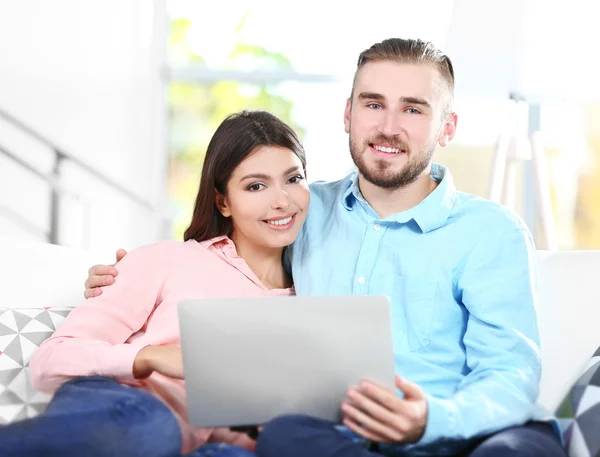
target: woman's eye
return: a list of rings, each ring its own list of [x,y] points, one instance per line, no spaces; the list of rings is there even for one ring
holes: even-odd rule
[[[260,183],[256,183],[249,186],[248,186],[247,190],[252,191],[257,191],[261,190],[261,189],[264,185]]]
[[[297,183],[304,179],[305,178],[301,175],[298,175],[291,177],[289,180],[290,183]]]

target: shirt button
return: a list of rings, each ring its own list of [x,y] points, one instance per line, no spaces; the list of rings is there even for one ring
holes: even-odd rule
[[[360,276],[362,277],[359,277],[357,281],[358,281],[358,283],[362,285],[362,284],[366,283],[364,282],[366,281],[364,276]]]
[[[373,227],[373,228],[376,232],[380,231],[381,227],[379,224],[375,224]]]

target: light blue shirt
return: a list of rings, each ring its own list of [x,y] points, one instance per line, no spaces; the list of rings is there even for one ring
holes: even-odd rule
[[[418,443],[400,448],[415,455],[456,453],[468,440],[538,417],[535,406],[541,374],[541,363],[535,305],[535,249],[529,231],[519,218],[497,204],[456,190],[450,172],[444,166],[433,164],[430,177],[440,184],[433,192],[412,209],[381,219],[360,194],[356,172],[337,182],[319,182],[311,184],[311,203],[306,223],[291,250],[293,278],[298,295],[384,294],[390,296],[396,373],[424,388],[428,398],[428,420],[424,435]],[[387,448],[385,453],[394,454],[394,448]]]

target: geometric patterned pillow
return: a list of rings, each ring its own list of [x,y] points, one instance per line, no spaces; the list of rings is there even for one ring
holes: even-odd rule
[[[600,347],[589,362],[580,377],[575,383],[557,411],[556,415],[561,425],[566,450],[570,457],[600,457]]]
[[[31,387],[29,373],[29,362],[36,349],[56,330],[73,308],[43,308],[0,308],[0,424],[5,424],[18,420],[33,417],[44,411],[51,397],[46,394],[36,391]]]

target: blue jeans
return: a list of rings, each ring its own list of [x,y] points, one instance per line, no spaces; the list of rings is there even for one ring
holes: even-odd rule
[[[57,391],[45,412],[39,416],[0,427],[0,457],[32,457],[36,456],[53,457],[172,457],[181,456],[181,433],[175,416],[159,399],[142,390],[125,386],[113,380],[102,377],[84,377],[67,382]],[[237,447],[223,444],[209,444],[193,451],[186,457],[254,457],[254,453]]]
[[[280,416],[266,424],[258,439],[256,453],[258,457],[377,457],[381,455],[378,451],[369,449],[363,439],[353,438],[351,433],[343,433],[331,422],[300,415]],[[455,457],[566,457],[566,454],[551,426],[541,422],[532,422],[525,425],[504,430],[469,445],[468,449]],[[401,451],[394,450],[394,455],[402,455]]]

